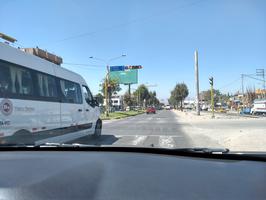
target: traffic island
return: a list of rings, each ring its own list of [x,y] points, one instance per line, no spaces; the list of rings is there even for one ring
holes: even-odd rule
[[[211,117],[211,113],[206,112],[202,112],[199,117],[195,112],[184,112],[173,110],[176,116],[176,118],[179,124],[185,124],[182,129],[185,135],[191,139],[191,143],[195,146],[202,147],[216,147],[228,148],[232,151],[266,151],[266,146],[265,127],[266,119],[265,117],[257,118],[250,118],[246,117],[236,116],[218,115],[216,112],[214,120]]]

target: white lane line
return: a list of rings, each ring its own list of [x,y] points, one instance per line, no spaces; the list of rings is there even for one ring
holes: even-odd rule
[[[104,120],[102,121],[104,125],[105,124],[113,123],[115,121],[108,120]]]
[[[173,136],[160,136],[159,139],[159,146],[165,148],[173,148],[175,146],[175,142],[172,137]]]
[[[144,124],[148,122],[146,121],[138,121],[134,123],[138,124]]]
[[[144,142],[145,139],[146,141],[147,136],[142,136],[136,135],[134,139],[131,143],[133,145],[138,145]]]
[[[129,135],[127,134],[123,135],[117,134],[116,136],[116,134],[113,136],[121,138],[124,137],[137,136],[133,134]],[[158,137],[161,135],[156,134],[158,135],[154,134],[145,134],[147,135],[144,134],[142,135],[136,135],[139,136],[147,136]],[[170,135],[165,137],[169,137],[176,138],[182,137],[181,138],[184,136],[174,135]]]

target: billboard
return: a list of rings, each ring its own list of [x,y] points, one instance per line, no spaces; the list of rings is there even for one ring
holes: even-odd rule
[[[110,71],[110,79],[113,79],[118,80],[119,84],[137,84],[138,82],[138,70],[134,69],[128,69],[130,70],[120,71]]]

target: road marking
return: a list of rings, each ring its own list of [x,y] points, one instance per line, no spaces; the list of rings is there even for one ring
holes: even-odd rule
[[[139,145],[139,144],[144,142],[144,140],[148,137],[146,136],[142,136],[136,135],[135,138],[131,143],[133,145]]]
[[[173,148],[175,146],[175,142],[172,137],[173,136],[159,136],[159,146],[165,148]]]
[[[160,135],[156,134],[158,135],[153,134],[149,134],[145,135],[146,134],[140,135],[135,135],[131,134],[133,135],[114,135],[114,136],[119,138],[126,137],[130,137],[135,136],[133,137],[140,136],[149,136],[156,137],[160,137]],[[165,137],[173,137],[177,138],[181,137],[181,138],[185,136],[175,135],[170,135],[168,136],[162,136]],[[111,134],[107,134],[105,135],[109,135]]]

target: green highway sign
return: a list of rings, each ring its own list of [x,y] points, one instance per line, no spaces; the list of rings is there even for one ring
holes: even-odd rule
[[[120,71],[110,71],[110,79],[113,79],[118,80],[119,84],[137,84],[138,82],[138,70],[134,69],[128,69],[130,70]]]

